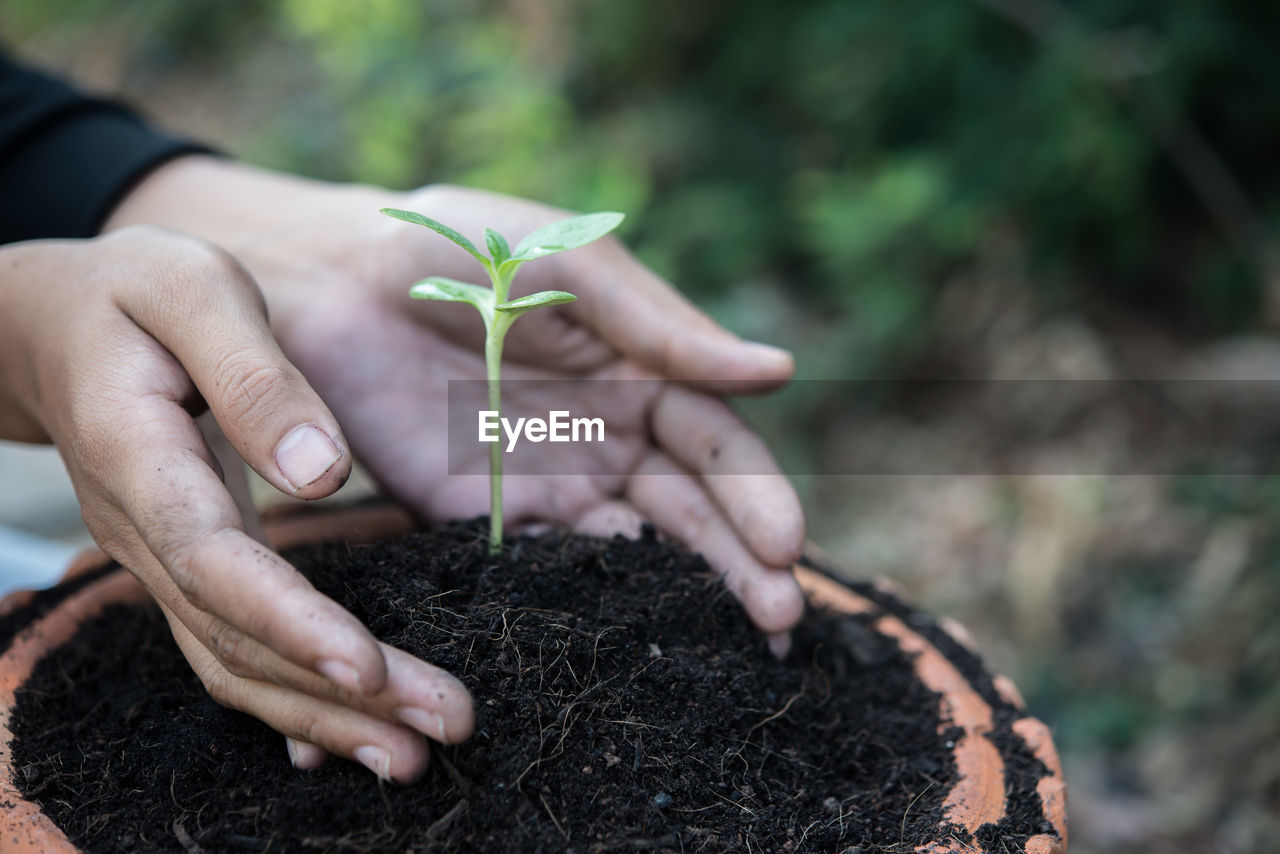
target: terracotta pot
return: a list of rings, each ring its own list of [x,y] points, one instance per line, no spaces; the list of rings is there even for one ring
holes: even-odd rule
[[[133,576],[120,568],[86,582],[86,575],[102,572],[108,559],[92,551],[77,558],[61,586],[82,585],[44,613],[34,615],[0,659],[0,803],[6,807],[0,818],[0,852],[19,854],[72,854],[77,850],[42,811],[19,793],[9,752],[11,735],[8,725],[16,693],[42,655],[73,637],[77,627],[109,604],[145,600],[147,594]],[[961,728],[961,735],[953,741],[957,778],[944,804],[945,819],[974,833],[985,824],[1000,821],[1005,814],[1007,799],[1004,760],[986,734],[994,729],[993,710],[947,654],[896,615],[883,614],[872,625],[880,632],[895,638],[903,650],[913,655],[916,672],[925,685],[939,694],[944,726]],[[324,538],[344,537],[352,541],[367,541],[400,533],[411,527],[408,516],[379,506],[322,514],[289,512],[269,514],[266,528],[277,549]],[[1025,845],[1026,854],[1066,854],[1066,792],[1059,760],[1047,727],[1034,717],[1021,716],[1010,726],[1051,773],[1036,786],[1044,814],[1057,833],[1034,836]],[[816,564],[806,561],[794,570],[811,603],[851,614],[882,613],[884,602],[894,596],[888,584],[880,583],[875,598],[861,595],[816,569]],[[1025,704],[1011,681],[998,675],[992,681],[1003,700],[1021,712]],[[15,593],[0,602],[0,617],[32,605],[31,593]],[[956,841],[921,847],[920,854],[974,851],[969,846]],[[942,619],[938,624],[961,648],[972,644],[962,627]]]

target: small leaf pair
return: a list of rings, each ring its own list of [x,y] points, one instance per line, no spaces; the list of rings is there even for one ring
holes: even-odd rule
[[[540,292],[499,304],[495,304],[495,292],[490,289],[444,277],[435,276],[424,279],[411,287],[410,294],[413,298],[453,302],[471,303],[481,314],[488,329],[492,323],[495,311],[516,316],[540,307],[575,301],[578,297],[567,292],[554,290]]]
[[[604,236],[616,228],[624,220],[624,214],[615,212],[602,212],[583,215],[551,223],[532,232],[521,241],[513,252],[502,235],[491,229],[485,229],[485,240],[490,256],[486,257],[469,239],[451,227],[416,212],[384,207],[381,212],[392,217],[429,228],[460,246],[475,258],[491,273],[505,266],[513,271],[524,262],[584,246]]]

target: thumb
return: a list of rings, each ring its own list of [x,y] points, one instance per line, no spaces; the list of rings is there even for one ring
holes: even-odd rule
[[[121,306],[134,321],[174,354],[195,384],[234,450],[264,479],[286,494],[306,499],[322,498],[336,491],[350,475],[350,453],[334,416],[302,375],[285,356],[269,330],[263,297],[248,273],[228,253],[193,239],[168,270],[184,279],[180,290],[183,300],[165,299],[164,283],[129,289],[119,297]]]

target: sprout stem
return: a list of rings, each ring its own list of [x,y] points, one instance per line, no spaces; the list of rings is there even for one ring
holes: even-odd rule
[[[495,312],[486,325],[485,357],[489,408],[501,419],[501,361],[505,336],[514,318],[504,313]],[[497,555],[502,551],[503,533],[502,449],[500,441],[490,444],[490,492],[491,502],[489,551],[491,555]],[[491,266],[490,277],[497,303],[506,302],[511,284],[511,275],[505,276]]]
[[[503,529],[502,473],[502,450],[500,441],[490,444],[490,492],[491,498],[490,555],[501,553]],[[485,349],[489,409],[500,414],[501,404],[500,369],[504,335],[491,329],[487,337]]]

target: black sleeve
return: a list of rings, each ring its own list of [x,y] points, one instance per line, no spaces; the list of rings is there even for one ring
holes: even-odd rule
[[[206,146],[157,133],[122,105],[82,94],[61,81],[17,65],[0,54],[0,244],[39,238],[81,238],[95,236],[115,205],[146,173],[173,157],[189,153],[210,151]]]

